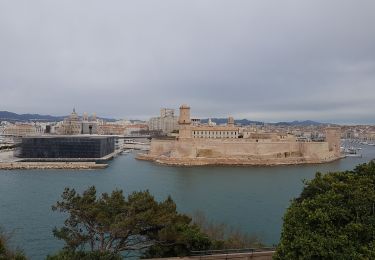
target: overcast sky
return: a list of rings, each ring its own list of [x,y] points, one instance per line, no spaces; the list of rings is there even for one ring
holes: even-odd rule
[[[226,1],[212,0],[108,1],[80,0],[38,1],[0,0],[0,109],[20,113],[34,113],[58,115],[67,115],[75,106],[78,113],[95,112],[100,116],[120,118],[146,118],[157,115],[161,107],[178,108],[181,103],[190,104],[194,117],[225,117],[231,114],[235,117],[272,122],[277,121],[310,119],[325,122],[375,124],[375,0],[312,0],[308,1],[268,0],[230,0]]]

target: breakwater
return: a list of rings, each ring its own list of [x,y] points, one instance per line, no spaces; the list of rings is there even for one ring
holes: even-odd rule
[[[320,164],[332,162],[340,159],[344,156],[339,157],[329,158],[318,160],[315,158],[306,158],[302,157],[290,158],[272,158],[267,160],[259,158],[203,158],[205,157],[197,158],[173,158],[166,156],[154,156],[147,154],[141,153],[136,156],[136,159],[140,160],[151,161],[155,162],[159,164],[171,166],[220,166],[268,166],[287,165],[310,164]]]
[[[0,162],[0,170],[17,170],[40,169],[71,169],[75,170],[86,169],[102,169],[107,167],[109,165],[105,164],[98,164],[94,162]]]

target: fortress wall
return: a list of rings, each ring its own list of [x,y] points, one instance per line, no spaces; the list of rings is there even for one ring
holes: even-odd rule
[[[190,141],[193,139],[186,139],[188,140],[180,141],[175,141],[175,144],[172,152],[171,153],[171,157],[180,158],[195,158],[196,156],[196,147],[194,143],[195,142]]]
[[[232,140],[228,141],[217,139],[188,139],[176,141],[174,140],[159,140],[152,140],[149,155],[153,157],[166,156],[172,158],[248,158],[264,160],[270,159],[295,158],[299,158],[303,157],[314,161],[331,159],[335,157],[334,152],[329,151],[328,142],[309,142],[305,143],[297,142],[274,142],[260,143],[248,142],[241,140]]]
[[[167,155],[172,151],[174,146],[175,146],[175,140],[164,140],[152,139],[150,147],[149,155],[152,156],[156,156]]]
[[[292,142],[269,142],[265,143],[247,142],[228,142],[216,140],[211,140],[207,141],[200,141],[195,143],[198,153],[202,150],[207,150],[207,154],[209,154],[208,150],[212,149],[212,156],[208,157],[238,157],[255,156],[253,157],[261,156],[265,158],[268,157],[272,158],[277,157],[279,158],[292,155],[296,156],[301,154],[300,151],[299,144]]]
[[[326,140],[328,143],[329,151],[331,151],[333,152],[335,156],[340,156],[340,147],[341,129],[338,127],[330,127],[326,129]]]
[[[326,142],[309,142],[307,143],[301,143],[301,148],[302,154],[306,157],[313,159],[329,159],[335,157],[335,155],[333,151],[329,151],[329,144]]]
[[[300,143],[294,142],[271,142],[263,143],[249,142],[242,140],[233,140],[227,141],[211,139],[203,139],[198,140],[181,140],[175,143],[171,156],[177,158],[182,158],[186,157],[193,158],[199,157],[214,158],[250,157],[267,159],[272,158],[297,157],[301,157]]]

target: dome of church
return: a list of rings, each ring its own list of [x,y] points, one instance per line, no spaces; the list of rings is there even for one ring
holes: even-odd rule
[[[73,111],[70,116],[70,120],[78,120],[79,119],[78,115],[75,111],[75,108],[73,108]]]

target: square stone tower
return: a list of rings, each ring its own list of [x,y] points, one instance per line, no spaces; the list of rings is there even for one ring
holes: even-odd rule
[[[179,125],[179,139],[188,139],[192,138],[191,129],[191,128],[190,107],[188,105],[184,104],[180,106],[180,111],[178,123]]]
[[[235,123],[234,118],[230,116],[229,118],[228,116],[227,125],[233,127],[234,127]]]
[[[329,127],[327,128],[326,129],[326,142],[328,142],[329,150],[334,152],[334,155],[338,157],[341,156],[340,148],[341,132],[341,128],[339,127]]]

